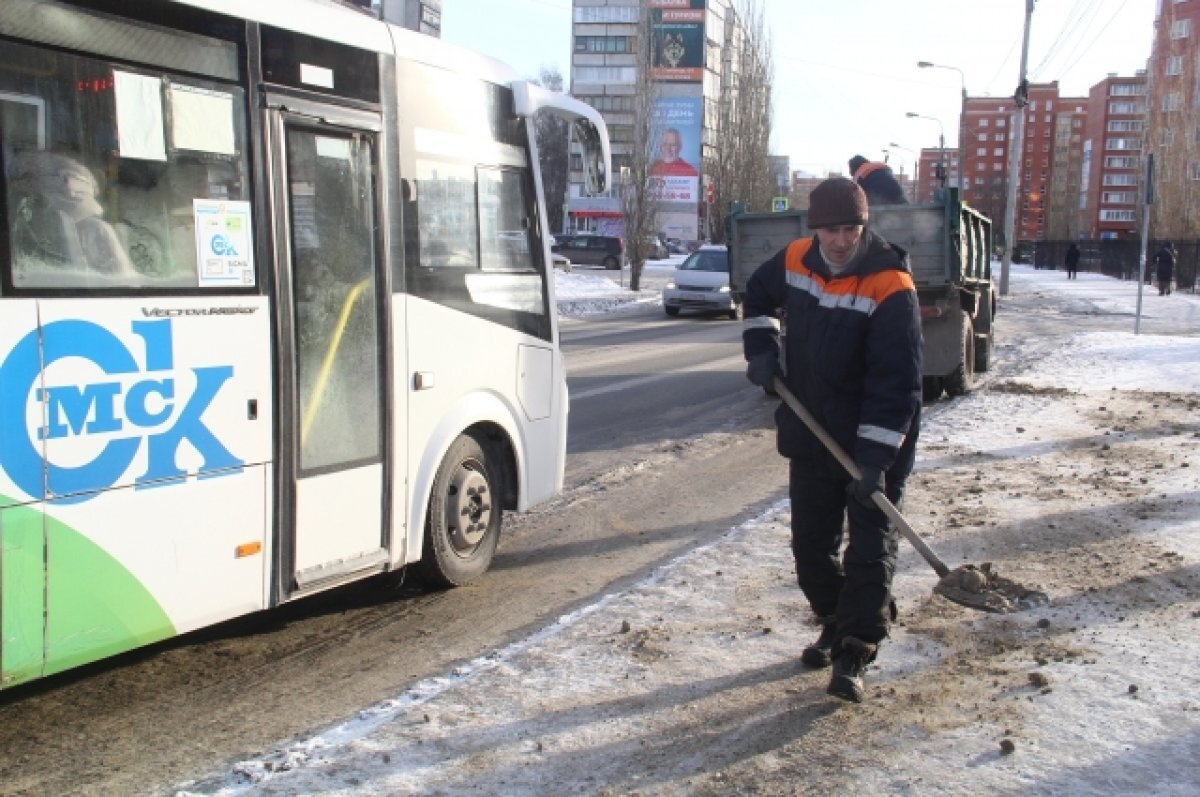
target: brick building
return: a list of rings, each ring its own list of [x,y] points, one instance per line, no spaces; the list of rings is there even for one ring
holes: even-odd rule
[[[1080,204],[1079,235],[1084,238],[1128,239],[1140,236],[1139,198],[1146,113],[1146,74],[1140,73],[1131,77],[1111,75],[1092,87],[1089,96],[1087,120],[1084,129],[1081,174],[1082,195]]]

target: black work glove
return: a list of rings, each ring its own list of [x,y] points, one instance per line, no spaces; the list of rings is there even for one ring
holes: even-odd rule
[[[847,494],[849,498],[869,508],[876,509],[878,508],[871,496],[877,491],[882,493],[885,488],[885,481],[884,474],[879,468],[869,466],[860,468],[861,478],[857,480],[852,480],[847,487]]]
[[[747,377],[750,382],[758,386],[766,388],[772,386],[774,378],[781,374],[777,354],[772,351],[766,351],[755,356],[748,361],[747,370]]]

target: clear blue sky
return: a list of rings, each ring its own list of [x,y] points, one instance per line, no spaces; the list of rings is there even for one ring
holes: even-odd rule
[[[817,173],[846,169],[846,160],[857,152],[876,160],[891,141],[911,150],[938,146],[938,122],[905,118],[907,110],[942,121],[948,148],[956,145],[962,81],[970,96],[1010,98],[1019,78],[1026,0],[758,0],[766,15],[775,63],[775,119],[771,151],[790,157],[792,168]],[[1059,81],[1060,96],[1086,96],[1090,87],[1111,73],[1130,75],[1144,67],[1150,51],[1157,0],[1037,0],[1032,17],[1027,73],[1031,82]],[[557,68],[569,87],[571,0],[442,0],[442,39],[484,52],[533,77],[544,65]],[[892,166],[912,172],[912,154],[897,148],[892,155]],[[956,67],[962,71],[917,68],[920,60]]]

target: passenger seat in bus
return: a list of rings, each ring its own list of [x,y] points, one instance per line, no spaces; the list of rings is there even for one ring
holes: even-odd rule
[[[25,270],[45,270],[49,268],[65,268],[115,276],[132,275],[136,273],[112,226],[102,218],[103,208],[97,201],[98,184],[90,171],[72,159],[59,154],[39,151],[21,153],[14,160],[12,196],[16,198],[15,210],[12,214],[12,239],[15,258]]]

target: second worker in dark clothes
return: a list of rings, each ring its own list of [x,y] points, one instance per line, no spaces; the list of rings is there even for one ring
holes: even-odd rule
[[[903,188],[888,165],[884,163],[869,161],[861,155],[857,155],[849,160],[852,179],[863,189],[870,205],[891,204],[907,204]]]

